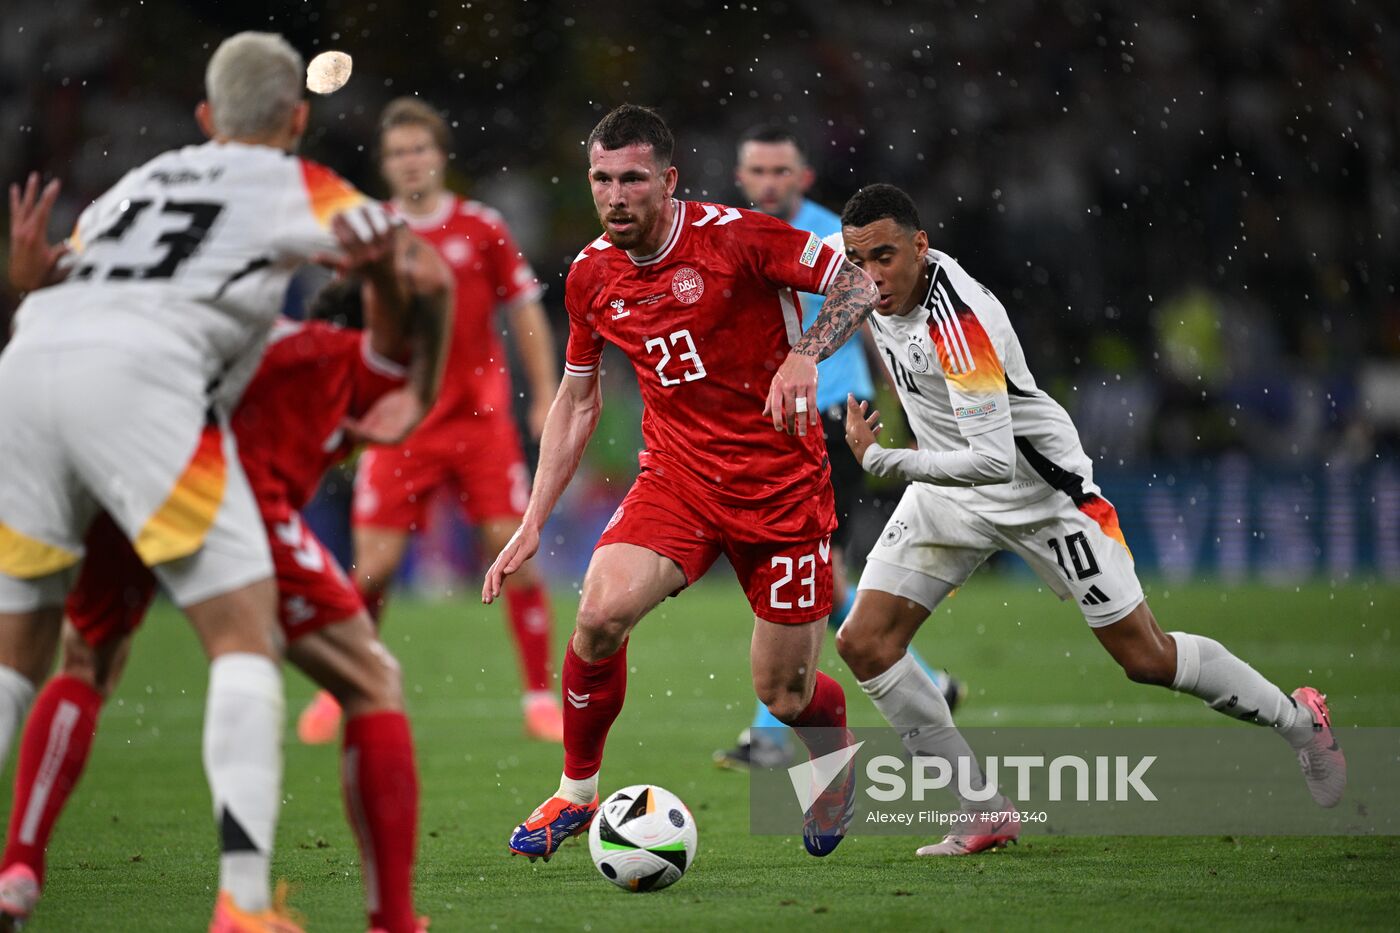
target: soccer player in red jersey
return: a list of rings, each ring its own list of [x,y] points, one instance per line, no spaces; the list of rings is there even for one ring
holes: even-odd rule
[[[389,235],[362,249],[383,251],[377,275],[343,280],[325,288],[313,304],[312,317],[340,319],[341,327],[322,320],[280,322],[230,421],[266,528],[276,570],[279,616],[289,659],[334,695],[347,711],[342,772],[347,813],[361,851],[370,927],[390,933],[414,933],[422,928],[412,906],[412,878],[417,826],[417,774],[409,726],[404,714],[398,664],[379,640],[357,592],[329,552],[303,523],[299,514],[327,468],[347,456],[358,441],[397,441],[419,421],[437,393],[450,323],[451,281],[446,265],[427,244],[404,234],[395,248]],[[155,579],[111,519],[102,514],[87,533],[85,562],[66,606],[63,670],[39,693],[23,733],[6,847],[0,866],[0,925],[23,920],[33,911],[44,877],[45,851],[61,810],[85,767],[101,706],[120,678],[130,642],[154,595]],[[211,928],[219,933],[265,929],[250,917],[222,913]],[[412,370],[398,361],[413,350]]]
[[[510,377],[496,311],[503,308],[523,365],[531,398],[528,423],[537,440],[558,382],[554,343],[536,279],[498,212],[478,202],[459,198],[445,187],[445,172],[452,139],[445,121],[430,106],[410,97],[391,102],[382,115],[381,164],[397,213],[447,261],[454,275],[456,291],[455,321],[442,394],[424,421],[401,446],[370,448],[359,462],[354,498],[355,577],[370,611],[378,618],[386,590],[405,554],[410,534],[422,528],[432,495],[441,487],[452,488],[468,521],[477,528],[483,553],[497,554],[517,528],[529,496],[529,475],[512,412]],[[528,564],[506,590],[506,611],[521,665],[525,730],[535,738],[560,742],[563,727],[551,663],[552,614],[547,589]],[[338,711],[324,693],[303,713],[298,730],[305,741],[327,741],[335,735]]]
[[[640,474],[598,542],[584,582],[576,625],[563,665],[565,763],[560,788],[511,834],[510,849],[532,857],[551,857],[565,838],[587,827],[596,811],[598,774],[607,732],[621,710],[626,684],[626,642],[633,627],[652,608],[701,577],[722,554],[734,567],[755,614],[751,659],[755,692],[779,720],[791,725],[816,757],[846,744],[845,701],[840,685],[816,669],[831,598],[830,535],[836,524],[826,451],[815,401],[816,363],[858,329],[878,298],[870,278],[816,237],[758,212],[674,199],[678,172],[671,162],[674,140],[664,121],[651,109],[624,104],[603,118],[588,138],[589,180],[604,233],[574,259],[565,287],[570,329],[564,380],[546,420],[536,481],[520,528],[489,570],[482,600],[493,601],[507,578],[537,551],[542,526],[568,483],[597,424],[601,403],[598,368],[605,340],[618,346],[635,366],[645,407]],[[840,842],[852,814],[854,774],[848,767],[846,777],[816,801],[807,816],[803,842],[813,855],[826,855]],[[827,299],[816,321],[804,335],[796,292],[823,294]]]

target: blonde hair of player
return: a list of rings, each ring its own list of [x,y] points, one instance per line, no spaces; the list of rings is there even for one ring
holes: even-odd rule
[[[201,104],[200,123],[211,136],[217,139],[265,143],[290,148],[300,136],[305,124],[306,105],[303,99],[305,68],[303,58],[280,34],[246,31],[235,35],[222,42],[209,61],[205,74],[206,104]]]

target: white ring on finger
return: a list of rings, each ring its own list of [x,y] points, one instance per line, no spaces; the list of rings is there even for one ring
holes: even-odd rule
[[[805,396],[797,396],[795,400],[794,410],[796,414],[803,414],[808,411],[807,400]]]

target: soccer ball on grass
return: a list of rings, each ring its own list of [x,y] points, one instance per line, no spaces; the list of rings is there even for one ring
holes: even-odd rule
[[[685,805],[674,794],[658,786],[642,784],[625,787],[612,794],[602,803],[589,831],[589,847],[594,863],[604,877],[624,890],[637,893],[662,889],[680,879],[694,861],[698,842],[694,819]]]

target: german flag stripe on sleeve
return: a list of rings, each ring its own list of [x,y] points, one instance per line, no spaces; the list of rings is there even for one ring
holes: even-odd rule
[[[966,392],[1006,392],[1006,380],[1004,367],[992,342],[975,313],[958,295],[945,272],[941,269],[936,271],[927,307],[930,311],[929,330],[947,379]]]
[[[332,218],[337,214],[369,201],[366,197],[333,171],[317,163],[307,160],[300,160],[303,180],[312,212],[318,224],[327,229]]]

